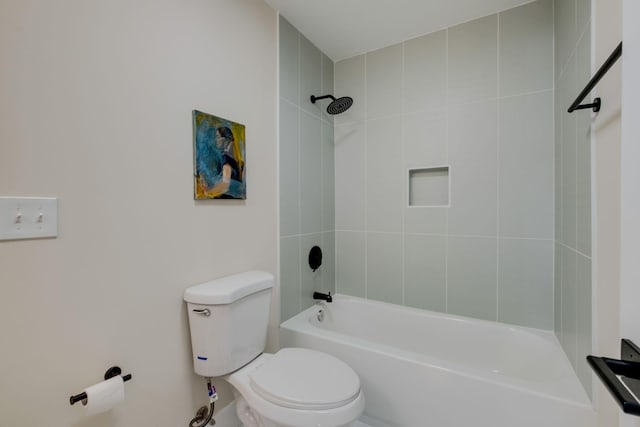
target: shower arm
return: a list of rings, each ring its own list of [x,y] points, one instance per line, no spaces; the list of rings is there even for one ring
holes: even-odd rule
[[[334,101],[336,101],[336,99],[334,96],[330,95],[319,96],[317,97],[313,95],[311,95],[310,98],[311,103],[316,104],[314,103],[318,100],[329,98],[330,98]]]

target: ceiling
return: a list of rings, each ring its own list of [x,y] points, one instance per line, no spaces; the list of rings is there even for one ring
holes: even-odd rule
[[[332,59],[336,61],[398,43],[425,34],[524,4],[533,0],[264,0],[273,8],[277,10],[293,25],[313,43]]]

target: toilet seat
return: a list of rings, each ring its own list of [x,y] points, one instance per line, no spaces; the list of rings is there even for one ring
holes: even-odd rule
[[[355,399],[360,391],[360,379],[346,363],[330,355],[309,349],[299,348],[285,348],[276,353],[271,359],[249,374],[251,388],[259,395],[270,402],[283,407],[295,409],[320,410],[334,409],[346,405]]]
[[[360,389],[360,380],[348,365],[344,364],[348,373],[338,366],[344,363],[333,357],[315,350],[297,349],[283,349],[275,354],[264,353],[242,368],[223,378],[233,386],[235,398],[247,403],[251,410],[263,417],[280,425],[303,427],[330,427],[345,426],[356,420],[363,413],[365,403],[364,396]],[[327,384],[340,383],[340,377],[351,378],[342,385],[336,387],[337,393],[331,394]],[[321,384],[319,388],[325,391],[315,394],[306,390],[314,389],[314,384]],[[285,369],[287,362],[293,359],[295,363],[292,370]],[[331,375],[327,367],[336,369],[337,375]],[[292,383],[293,387],[285,385]],[[333,361],[340,362],[333,365]],[[322,380],[317,378],[325,376]]]

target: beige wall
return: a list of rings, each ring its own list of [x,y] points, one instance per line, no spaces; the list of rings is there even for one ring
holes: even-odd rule
[[[602,109],[595,117],[592,125],[593,210],[593,257],[594,261],[593,318],[594,337],[593,350],[595,355],[620,358],[620,334],[619,330],[620,296],[619,282],[620,242],[620,156],[621,130],[621,79],[622,61],[619,61],[607,74],[596,87],[593,96],[599,96],[603,99]],[[592,24],[594,29],[592,37],[593,69],[597,70],[610,54],[622,38],[622,0],[594,0]],[[600,380],[596,378],[593,382],[593,403],[598,415],[598,425],[603,427],[617,425],[619,411],[618,407]]]
[[[160,427],[186,425],[198,406],[206,403],[205,382],[193,373],[187,321],[182,295],[185,287],[230,273],[256,268],[276,272],[277,223],[276,134],[276,13],[259,0],[170,0],[160,1],[3,0],[0,9],[0,195],[49,196],[59,197],[59,237],[48,240],[0,242],[0,425],[120,427],[149,424]],[[193,202],[191,109],[200,109],[247,125],[247,201]],[[68,397],[100,379],[106,369],[115,363],[134,376],[126,386],[126,402],[108,414],[85,418],[81,407],[68,405]],[[221,386],[221,407],[230,401],[229,388]],[[278,307],[274,301],[272,331],[276,330]]]
[[[640,296],[640,265],[637,260],[640,249],[640,178],[640,147],[638,135],[640,135],[640,108],[637,101],[640,96],[640,83],[638,79],[640,72],[640,28],[637,23],[640,18],[640,3],[636,0],[622,0],[622,22],[624,46],[622,80],[622,139],[620,147],[621,173],[620,197],[621,201],[620,233],[621,237],[620,264],[620,332],[623,337],[630,339],[636,343],[640,343],[640,312],[637,307]],[[620,427],[640,427],[640,417],[623,415],[620,423]]]

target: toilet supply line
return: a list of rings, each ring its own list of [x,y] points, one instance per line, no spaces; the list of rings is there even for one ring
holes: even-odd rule
[[[217,391],[216,390],[212,383],[212,380],[209,376],[207,379],[207,387],[209,399],[209,408],[205,406],[200,407],[196,413],[196,415],[189,423],[189,427],[203,427],[210,423],[210,425],[215,425],[215,420],[213,419],[213,415],[215,407],[215,403],[218,399]]]

